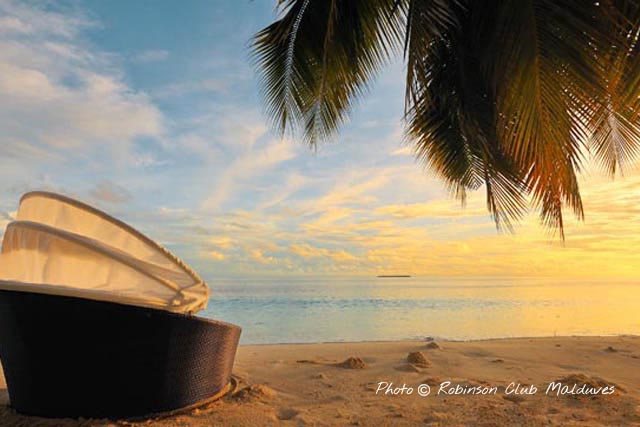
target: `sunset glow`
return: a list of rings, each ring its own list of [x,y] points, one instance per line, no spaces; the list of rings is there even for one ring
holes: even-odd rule
[[[2,166],[1,229],[14,215],[16,196],[29,189],[51,189],[89,200],[155,236],[208,277],[295,274],[506,276],[631,277],[640,273],[640,175],[631,170],[613,180],[588,167],[582,185],[586,217],[584,222],[569,221],[564,244],[540,225],[533,212],[515,227],[515,234],[498,234],[484,204],[482,191],[471,195],[465,208],[451,198],[440,182],[426,173],[402,140],[403,76],[399,64],[380,76],[374,89],[336,141],[312,150],[293,139],[272,134],[262,113],[256,81],[245,44],[253,33],[273,18],[270,2],[242,2],[233,5],[203,4],[186,11],[163,10],[161,14],[146,14],[142,2],[134,4],[107,2],[71,7],[42,8],[2,1],[0,27],[0,94],[9,101],[0,105]],[[172,25],[185,31],[163,32],[168,17],[180,21]],[[144,32],[129,24],[144,16]],[[165,9],[181,8],[178,2],[165,4]]]

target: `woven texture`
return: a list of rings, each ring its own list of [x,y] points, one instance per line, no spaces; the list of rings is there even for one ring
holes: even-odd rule
[[[170,411],[189,406],[208,399],[224,388],[229,383],[241,329],[234,325],[153,309],[70,297],[0,290],[0,354],[6,378],[12,407],[20,413],[50,417],[84,417],[125,418]]]

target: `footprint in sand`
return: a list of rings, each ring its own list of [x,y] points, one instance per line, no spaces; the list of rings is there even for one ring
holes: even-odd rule
[[[523,396],[515,394],[506,394],[502,396],[504,400],[510,401],[514,403],[518,404],[526,400],[525,399]]]
[[[461,353],[464,355],[468,357],[475,358],[482,358],[494,356],[492,354],[484,350],[480,349],[475,349]]]
[[[377,389],[377,383],[371,382],[367,383],[360,384],[365,390],[370,391],[376,391]]]
[[[442,422],[447,420],[448,416],[445,414],[437,412],[433,412],[422,421],[426,424],[429,425],[437,424],[435,425],[441,425]]]
[[[251,385],[244,388],[235,393],[232,397],[238,400],[268,400],[272,399],[277,395],[276,391],[265,385],[259,384],[254,384],[256,385]]]
[[[407,364],[401,365],[394,367],[395,370],[405,372],[409,372],[418,373],[422,372],[422,369],[414,364],[408,363]]]
[[[305,359],[301,359],[303,360],[296,360],[296,363],[301,364],[322,364],[322,362],[315,360]]]
[[[277,416],[278,420],[290,420],[300,414],[300,411],[297,410],[292,408],[283,408],[278,411]]]
[[[423,380],[422,379],[422,383],[427,384],[432,387],[435,386],[439,385],[444,381],[440,378],[436,377],[428,377]]]

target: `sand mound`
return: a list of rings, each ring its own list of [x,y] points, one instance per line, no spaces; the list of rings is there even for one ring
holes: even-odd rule
[[[366,363],[360,358],[358,357],[349,357],[349,358],[342,362],[336,364],[336,366],[347,369],[363,369],[367,367]]]
[[[559,379],[555,381],[557,381],[566,384],[576,384],[580,386],[585,385],[596,388],[599,387],[605,387],[613,383],[611,383],[606,381],[601,378],[597,377],[591,377],[581,373],[575,373]]]
[[[441,346],[434,341],[432,341],[427,344],[426,344],[425,348],[429,350],[437,350],[441,349]]]
[[[613,396],[626,391],[623,387],[617,384],[599,377],[586,375],[582,373],[574,373],[562,378],[556,380],[556,381],[566,385],[572,385],[574,384],[579,388],[583,386],[589,387],[593,389],[605,388],[610,387],[614,387],[614,393],[607,396]],[[578,394],[574,395],[569,394],[568,397],[588,397],[589,395]],[[599,395],[600,399],[605,396]]]
[[[407,362],[410,364],[420,367],[426,367],[430,366],[430,362],[428,360],[424,355],[422,352],[418,351],[419,352],[412,352],[408,354],[407,358]]]
[[[265,385],[259,384],[254,384],[246,387],[238,391],[234,396],[235,399],[242,400],[269,400],[275,398],[278,392]]]

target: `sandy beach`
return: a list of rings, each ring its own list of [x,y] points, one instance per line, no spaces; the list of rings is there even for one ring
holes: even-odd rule
[[[50,420],[20,416],[5,406],[7,401],[6,389],[1,391],[0,426],[125,426],[149,425],[166,427],[243,426],[575,426],[640,426],[640,337],[595,337],[529,338],[463,342],[433,341],[345,343],[248,346],[240,347],[234,372],[240,382],[234,394],[206,406],[168,417],[137,421],[73,420]],[[430,395],[419,396],[420,384],[429,384]],[[574,393],[581,390],[601,390],[597,396]],[[456,388],[467,394],[448,394]],[[563,390],[557,383],[569,386]]]

